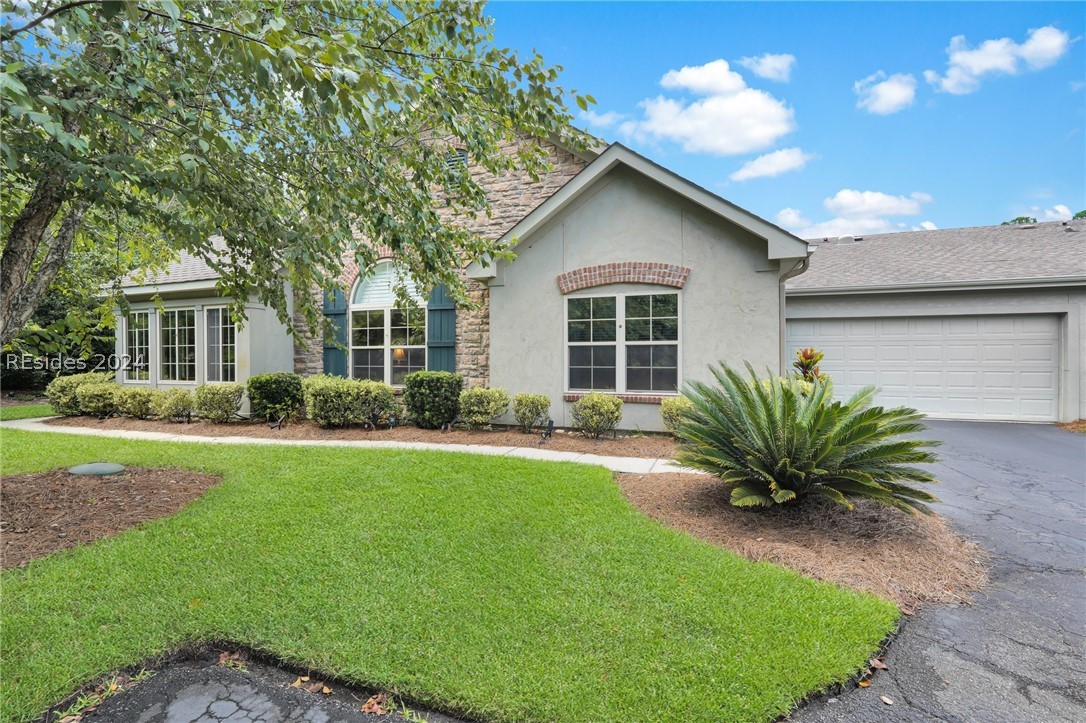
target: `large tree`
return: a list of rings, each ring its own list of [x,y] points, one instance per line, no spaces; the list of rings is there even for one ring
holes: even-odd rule
[[[353,251],[361,267],[374,262],[374,246],[391,246],[422,288],[445,282],[456,294],[461,291],[456,269],[466,260],[495,252],[492,242],[472,235],[454,217],[487,211],[486,195],[461,165],[445,162],[451,147],[466,148],[473,162],[494,174],[519,167],[535,175],[546,167],[546,152],[532,140],[559,137],[575,148],[584,141],[573,133],[557,71],[536,54],[525,56],[493,45],[492,22],[475,2],[352,2],[345,0],[218,0],[210,2],[75,0],[22,1],[1,29],[3,72],[0,81],[3,186],[0,273],[0,345],[9,341],[29,319],[82,235],[91,243],[120,244],[116,228],[137,229],[123,239],[124,250],[135,258],[156,242],[203,257],[221,273],[220,290],[235,299],[234,315],[244,316],[240,301],[252,292],[288,322],[285,280],[294,288],[333,287],[345,252]],[[311,329],[320,324],[320,308],[304,293],[301,308]],[[228,253],[216,255],[210,238],[223,237]],[[569,97],[583,107],[592,99],[572,93]],[[443,224],[441,206],[454,220]]]

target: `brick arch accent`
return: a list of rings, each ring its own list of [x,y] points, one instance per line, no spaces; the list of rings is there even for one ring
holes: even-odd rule
[[[346,294],[350,292],[360,275],[360,271],[352,255],[345,257],[343,270],[339,278],[342,287]],[[392,249],[386,246],[376,248],[378,261],[395,257]]]
[[[664,285],[680,289],[684,287],[690,273],[690,268],[665,263],[628,261],[578,268],[559,275],[557,281],[562,294],[567,294],[581,289],[616,283],[640,283]]]

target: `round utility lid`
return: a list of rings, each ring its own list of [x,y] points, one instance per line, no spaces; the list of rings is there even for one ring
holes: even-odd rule
[[[100,462],[77,465],[69,469],[68,472],[77,475],[86,475],[105,476],[117,474],[125,471],[126,468],[122,465],[114,463]]]

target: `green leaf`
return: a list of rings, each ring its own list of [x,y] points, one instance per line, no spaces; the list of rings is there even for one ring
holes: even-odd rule
[[[160,0],[161,7],[174,22],[178,21],[180,16],[180,10],[177,4],[174,0]]]

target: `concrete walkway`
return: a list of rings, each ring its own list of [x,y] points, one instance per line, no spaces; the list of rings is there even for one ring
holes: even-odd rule
[[[0,422],[0,428],[29,431],[85,435],[135,440],[227,444],[345,447],[376,449],[397,449],[454,452],[558,462],[570,462],[602,466],[614,472],[634,473],[695,472],[681,467],[669,459],[658,459],[608,456],[531,447],[449,444],[379,440],[304,440],[261,438],[229,435],[218,437],[131,430],[114,430],[44,424],[48,417]]]

